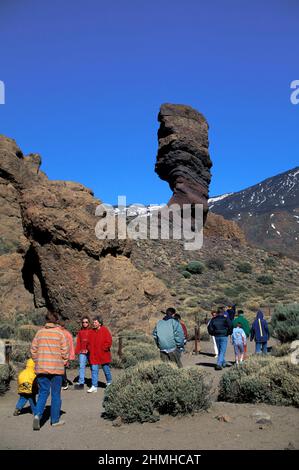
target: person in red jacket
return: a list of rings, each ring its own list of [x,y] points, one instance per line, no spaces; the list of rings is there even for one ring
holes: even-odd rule
[[[101,365],[105,375],[107,386],[111,385],[112,377],[110,369],[111,355],[110,351],[112,344],[112,337],[110,332],[107,327],[103,326],[103,321],[100,316],[96,316],[93,320],[93,324],[94,328],[90,333],[88,346],[89,354],[89,358],[91,366],[92,372],[92,384],[91,388],[86,391],[92,393],[97,392],[98,378],[99,366]]]
[[[88,348],[89,336],[91,331],[90,326],[90,319],[86,316],[84,316],[81,321],[81,328],[77,336],[76,343],[75,354],[79,355],[79,382],[75,384],[74,388],[77,390],[84,388],[85,378],[85,373],[86,365],[89,360]]]

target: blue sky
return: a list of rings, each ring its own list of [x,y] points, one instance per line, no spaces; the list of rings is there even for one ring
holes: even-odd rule
[[[295,0],[112,0],[108,2],[100,0],[0,0],[1,29],[0,34],[0,78],[6,85],[6,104],[0,106],[0,132],[15,139],[25,153],[38,152],[43,156],[42,168],[50,178],[78,181],[93,189],[96,195],[105,202],[116,203],[118,195],[127,194],[128,203],[166,203],[170,196],[168,184],[160,180],[154,171],[157,148],[157,115],[162,102],[189,104],[202,112],[209,122],[210,154],[214,164],[210,195],[237,191],[297,165],[299,160],[299,107],[290,102],[290,82],[299,78],[298,55],[299,33],[299,2]]]

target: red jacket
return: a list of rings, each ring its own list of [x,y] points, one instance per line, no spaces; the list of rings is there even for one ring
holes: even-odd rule
[[[111,362],[111,356],[110,349],[112,345],[112,337],[110,331],[105,326],[101,326],[98,330],[91,330],[89,338],[88,348],[90,355],[89,360],[91,365],[101,364],[107,364]]]
[[[78,354],[82,353],[85,354],[88,352],[88,345],[90,332],[93,330],[82,328],[78,333],[76,343],[75,353]]]

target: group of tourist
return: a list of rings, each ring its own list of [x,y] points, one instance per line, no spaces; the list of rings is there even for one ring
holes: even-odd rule
[[[101,365],[107,381],[106,387],[112,383],[112,377],[110,368],[112,339],[110,331],[103,324],[102,318],[98,316],[94,317],[92,329],[88,316],[82,319],[81,329],[78,334],[76,346],[74,350],[73,338],[70,332],[65,328],[64,321],[59,320],[55,312],[48,310],[45,326],[36,333],[31,345],[31,358],[27,361],[25,370],[18,375],[18,388],[19,398],[14,413],[15,417],[20,414],[28,399],[34,416],[33,423],[33,430],[40,430],[40,421],[43,415],[48,397],[51,391],[51,425],[55,427],[66,423],[60,419],[61,409],[61,389],[67,390],[68,386],[66,370],[70,360],[75,359],[75,354],[79,355],[79,380],[74,389],[84,389],[85,375],[85,369],[88,360],[91,367],[92,377],[92,385],[86,392],[93,393],[97,392],[99,368]],[[37,391],[39,396],[36,402]]]
[[[43,415],[48,397],[51,391],[51,425],[55,427],[66,423],[60,419],[61,409],[61,389],[68,389],[67,369],[70,360],[74,360],[77,353],[79,360],[79,377],[78,382],[74,384],[74,389],[79,390],[84,389],[85,379],[85,370],[88,363],[91,367],[91,387],[87,390],[88,394],[97,392],[99,368],[102,367],[106,380],[106,387],[112,383],[112,377],[110,368],[111,356],[112,337],[108,328],[103,325],[103,319],[99,316],[94,317],[92,329],[90,320],[87,316],[83,317],[81,323],[81,328],[77,336],[75,349],[72,335],[65,327],[65,322],[59,319],[54,311],[48,310],[45,326],[36,333],[31,345],[31,357],[26,364],[26,368],[18,375],[18,388],[19,398],[13,416],[18,416],[28,400],[33,414],[33,430],[40,430],[40,421]],[[213,338],[215,355],[217,359],[216,370],[220,370],[226,366],[225,357],[229,335],[234,346],[236,365],[241,364],[247,352],[247,338],[254,339],[256,344],[255,352],[267,354],[267,342],[269,338],[269,329],[261,311],[257,312],[256,318],[250,327],[248,320],[244,316],[244,312],[239,309],[236,315],[235,305],[226,307],[219,307],[217,311],[211,311],[212,317],[207,325],[208,331]],[[183,367],[181,359],[188,338],[188,334],[186,326],[175,309],[171,307],[162,312],[164,316],[157,323],[153,331],[153,337],[160,351],[160,357],[163,362],[173,361],[179,368]]]
[[[231,337],[231,341],[234,348],[236,365],[238,365],[243,362],[247,352],[247,340],[250,335],[250,341],[255,340],[255,353],[260,353],[267,354],[267,343],[269,339],[269,330],[267,322],[263,317],[263,312],[259,310],[251,326],[245,317],[243,310],[239,310],[236,314],[236,306],[219,307],[216,311],[211,312],[212,317],[207,325],[208,332],[212,336],[215,355],[217,359],[216,370],[220,370],[227,365],[225,358],[229,337]],[[178,367],[182,367],[181,357],[186,339],[187,330],[174,308],[169,308],[165,311],[161,312],[165,315],[162,320],[159,320],[153,332],[154,339],[160,351],[160,357],[162,361],[168,361],[175,362]]]

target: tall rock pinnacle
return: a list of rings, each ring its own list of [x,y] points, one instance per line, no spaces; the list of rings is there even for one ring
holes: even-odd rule
[[[173,193],[168,205],[175,204],[203,204],[203,218],[204,224],[206,219],[208,211],[208,191],[211,178],[210,168],[212,164],[208,150],[208,124],[203,115],[189,106],[170,104],[162,104],[157,120],[161,123],[158,132],[159,146],[155,170],[161,179],[167,181]]]

